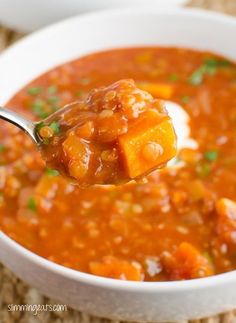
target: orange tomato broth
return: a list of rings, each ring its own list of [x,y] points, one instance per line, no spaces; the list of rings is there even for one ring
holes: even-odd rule
[[[126,78],[133,78],[138,86],[148,91],[156,97],[175,101],[185,108],[190,117],[191,137],[198,142],[198,149],[183,149],[177,158],[175,167],[168,168],[151,174],[145,183],[132,183],[117,187],[93,187],[82,189],[71,185],[54,170],[46,168],[38,151],[28,138],[21,131],[5,122],[1,122],[0,133],[0,190],[0,228],[13,239],[34,252],[52,261],[81,271],[103,276],[121,279],[155,281],[189,279],[230,271],[236,268],[236,83],[236,66],[225,59],[209,52],[174,48],[132,48],[112,50],[93,54],[55,68],[33,81],[13,97],[7,105],[30,118],[36,119],[43,118],[65,104],[81,98],[85,98],[89,90]]]

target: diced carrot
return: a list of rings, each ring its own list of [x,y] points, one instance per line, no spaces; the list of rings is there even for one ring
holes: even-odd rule
[[[168,84],[161,83],[143,82],[137,82],[137,86],[142,90],[146,91],[153,95],[154,97],[162,99],[170,99],[173,93],[173,86],[172,86]]]
[[[236,244],[236,202],[226,198],[220,198],[216,203],[216,211],[218,216],[217,225],[217,231],[222,240],[226,242],[227,244],[235,246]]]
[[[83,160],[75,159],[70,161],[68,166],[69,174],[73,177],[77,179],[81,179],[87,174],[88,170],[88,162],[87,160]]]
[[[101,261],[96,261],[90,262],[89,269],[90,267],[90,272],[95,275],[111,278],[135,281],[139,281],[143,280],[142,270],[141,265],[135,262],[131,262],[123,260],[118,259],[114,257],[106,257]]]
[[[88,171],[91,152],[85,142],[83,142],[80,138],[73,134],[72,134],[67,137],[67,138],[63,143],[63,150],[66,158],[70,160],[67,167],[68,167],[68,171],[71,177],[72,177],[79,180],[83,178],[86,174]]]
[[[163,165],[176,155],[176,136],[171,121],[169,117],[161,118],[152,113],[149,115],[150,112],[146,113],[147,118],[138,125],[129,130],[126,134],[122,135],[118,138],[118,142],[124,164],[127,170],[128,176],[131,178],[135,178],[144,174],[151,170]]]
[[[163,254],[163,266],[170,280],[174,280],[191,279],[204,277],[209,276],[214,274],[213,267],[208,258],[201,254],[201,252],[194,247],[194,246],[186,242],[182,242],[178,247],[172,254]]]
[[[70,134],[63,143],[63,149],[66,156],[70,159],[82,159],[86,158],[87,154],[88,154],[87,151],[88,150],[86,146],[79,137],[73,134]]]

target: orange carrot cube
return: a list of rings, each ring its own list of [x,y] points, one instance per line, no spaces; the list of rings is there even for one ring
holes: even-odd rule
[[[123,159],[124,165],[130,178],[135,178],[151,171],[165,164],[176,155],[176,135],[170,118],[167,116],[161,118],[152,113],[147,113],[147,118],[135,126],[126,133],[118,138],[118,143]]]
[[[172,86],[168,84],[160,83],[144,82],[140,82],[136,84],[140,89],[148,92],[154,96],[154,97],[164,99],[170,99],[173,93],[173,86]]]
[[[90,263],[90,272],[95,275],[111,278],[135,281],[139,281],[143,280],[142,274],[141,265],[135,262],[131,262],[123,260],[118,259],[114,257],[106,257],[101,261],[94,261]]]
[[[205,256],[191,244],[186,242],[182,242],[178,247],[172,254],[164,254],[163,261],[163,265],[166,272],[171,280],[175,280],[190,279],[199,278],[209,276],[214,274],[213,266],[207,257]]]

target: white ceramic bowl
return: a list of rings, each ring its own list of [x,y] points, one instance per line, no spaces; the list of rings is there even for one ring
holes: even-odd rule
[[[105,9],[131,7],[148,7],[152,6],[161,7],[171,7],[181,5],[187,2],[189,0],[0,0],[0,23],[25,32],[35,30],[41,27],[71,16],[86,12]]]
[[[4,104],[15,92],[33,78],[52,67],[56,65],[83,55],[96,51],[109,48],[133,46],[160,45],[171,45],[210,50],[224,55],[232,59],[236,59],[236,43],[232,38],[236,33],[236,20],[229,17],[197,10],[188,10],[181,9],[164,11],[146,10],[133,10],[104,12],[76,17],[47,28],[28,37],[5,52],[0,58],[0,104]],[[116,319],[139,321],[157,321],[162,322],[204,317],[228,310],[236,307],[236,271],[212,277],[188,281],[170,282],[132,282],[113,280],[94,276],[76,271],[57,265],[34,254],[19,245],[7,237],[4,233],[0,233],[0,260],[20,277],[32,285],[40,289],[43,293],[75,308],[100,316]]]

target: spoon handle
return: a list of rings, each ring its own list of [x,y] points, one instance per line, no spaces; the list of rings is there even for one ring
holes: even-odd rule
[[[31,121],[24,118],[18,114],[8,109],[1,107],[0,108],[0,119],[7,121],[23,130],[37,143],[38,142],[35,130],[35,123]]]

